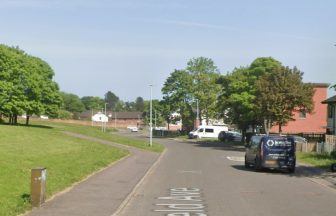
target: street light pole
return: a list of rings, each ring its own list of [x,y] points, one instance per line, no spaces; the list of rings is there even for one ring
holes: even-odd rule
[[[107,113],[106,108],[107,103],[105,103],[105,108],[104,106],[105,110],[104,112],[105,116],[106,117],[107,117]],[[106,132],[106,126],[107,122],[104,122],[104,132]],[[108,119],[107,120],[108,122]]]
[[[196,99],[197,107],[196,120],[196,125],[198,128],[199,124],[199,101],[200,100]]]
[[[152,84],[148,85],[150,86],[150,141],[149,145],[152,146],[152,129],[153,131],[152,126],[152,89],[153,85]]]

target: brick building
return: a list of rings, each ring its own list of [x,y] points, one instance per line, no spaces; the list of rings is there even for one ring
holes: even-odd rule
[[[314,87],[315,93],[313,97],[314,109],[312,113],[307,113],[295,111],[293,117],[295,120],[289,122],[285,125],[282,126],[282,132],[290,134],[305,133],[326,133],[327,119],[326,120],[327,112],[327,106],[328,105],[321,103],[327,99],[327,90],[330,84],[322,83],[312,83]],[[280,126],[276,125],[271,128],[271,133],[279,133],[279,127]]]

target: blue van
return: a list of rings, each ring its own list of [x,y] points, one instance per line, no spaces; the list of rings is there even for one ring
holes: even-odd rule
[[[260,135],[256,135],[251,137],[250,142],[246,146],[245,163],[245,167],[250,167],[252,164],[256,170],[260,170],[263,168],[286,169],[291,173],[295,172],[296,161],[295,146],[295,142],[293,137],[273,136]]]

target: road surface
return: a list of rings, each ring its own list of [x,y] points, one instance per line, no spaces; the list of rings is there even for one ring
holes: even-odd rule
[[[153,171],[147,175],[128,203],[118,215],[125,216],[158,216],[162,215],[175,216],[186,216],[193,215],[204,216],[208,215],[217,216],[264,216],[280,215],[293,216],[312,215],[327,216],[336,215],[336,194],[335,189],[318,184],[300,173],[300,167],[295,175],[274,171],[256,172],[252,169],[246,169],[243,162],[244,150],[230,147],[220,144],[206,144],[168,139],[158,139],[157,142],[161,142],[167,147],[167,151]]]

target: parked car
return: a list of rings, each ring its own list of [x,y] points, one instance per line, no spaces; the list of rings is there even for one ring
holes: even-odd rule
[[[245,162],[245,167],[254,166],[255,170],[260,170],[263,168],[286,169],[291,173],[295,172],[296,161],[295,144],[293,137],[274,136],[260,135],[256,135],[252,136],[250,142],[246,145]]]
[[[196,129],[192,131],[188,134],[188,136],[190,139],[197,138],[218,138],[219,133],[222,131],[228,131],[228,127],[226,126],[201,126]]]
[[[127,130],[128,129],[132,132],[138,132],[138,127],[134,126],[127,126]]]
[[[242,139],[242,135],[240,133],[233,131],[221,131],[218,136],[218,140],[221,141],[225,142],[228,141],[240,142]]]

